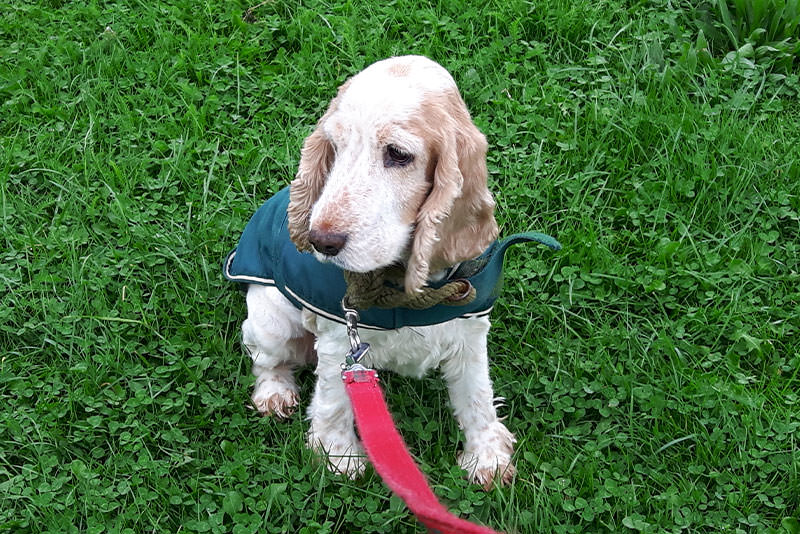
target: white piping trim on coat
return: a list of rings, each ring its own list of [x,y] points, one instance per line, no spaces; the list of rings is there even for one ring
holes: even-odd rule
[[[277,286],[275,280],[246,275],[233,275],[229,272],[236,253],[234,250],[228,257],[225,266],[225,277],[232,281],[243,282],[250,282],[273,286]]]
[[[310,311],[319,315],[325,318],[341,324],[346,324],[344,319],[319,308],[309,303],[300,297],[288,287],[283,287],[295,299],[302,304],[301,305]],[[392,329],[388,329],[367,324],[359,322],[357,327],[361,327],[374,330],[386,331]]]

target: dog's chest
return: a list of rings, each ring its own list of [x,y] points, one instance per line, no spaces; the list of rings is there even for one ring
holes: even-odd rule
[[[388,370],[409,376],[420,377],[439,366],[444,360],[460,356],[467,347],[485,346],[489,323],[488,317],[457,319],[436,325],[420,327],[407,327],[391,330],[379,330],[359,329],[361,340],[370,344],[370,349],[362,363],[369,367]],[[349,345],[346,327],[308,311],[304,311],[303,316],[304,326],[317,337],[316,346],[320,361],[343,361]]]

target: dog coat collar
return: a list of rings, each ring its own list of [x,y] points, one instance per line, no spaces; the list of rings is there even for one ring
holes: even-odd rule
[[[223,265],[223,275],[230,281],[276,287],[298,310],[304,308],[340,323],[345,323],[341,302],[347,288],[342,269],[330,263],[320,263],[311,252],[299,252],[289,237],[287,214],[289,191],[288,186],[268,199],[256,212],[246,226],[238,245],[227,257]],[[514,235],[494,242],[477,258],[461,263],[442,280],[429,284],[436,287],[458,278],[466,279],[475,287],[477,296],[471,303],[458,306],[440,304],[423,310],[414,310],[402,307],[387,309],[373,307],[360,311],[359,327],[375,329],[394,329],[406,326],[424,326],[442,323],[453,319],[485,316],[489,314],[502,289],[502,268],[505,251],[516,243],[535,241],[557,250],[562,247],[554,238],[533,231]]]

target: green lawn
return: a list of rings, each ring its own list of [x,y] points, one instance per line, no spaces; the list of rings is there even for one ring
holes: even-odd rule
[[[293,178],[301,144],[340,83],[375,60],[408,52],[427,55],[450,69],[490,146],[489,165],[503,234],[531,229],[551,233],[565,246],[560,253],[520,246],[508,254],[505,295],[495,310],[490,345],[495,394],[506,399],[501,411],[518,440],[515,485],[483,493],[454,465],[460,439],[439,377],[414,380],[386,374],[385,390],[401,431],[443,501],[462,516],[511,533],[656,532],[800,532],[800,61],[770,63],[770,48],[738,56],[716,45],[708,50],[686,2],[605,0],[495,1],[478,8],[454,2],[268,1],[250,11],[242,1],[14,1],[0,14],[0,532],[188,532],[423,532],[372,471],[354,483],[329,474],[303,444],[307,423],[300,413],[283,423],[249,411],[250,364],[238,341],[245,300],[220,274],[220,264],[258,204]],[[300,372],[304,410],[313,384],[313,372]]]

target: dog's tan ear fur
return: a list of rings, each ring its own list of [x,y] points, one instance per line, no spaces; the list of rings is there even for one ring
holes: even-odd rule
[[[417,214],[415,231],[405,278],[405,290],[410,293],[418,290],[424,285],[430,273],[480,255],[497,237],[498,229],[494,216],[495,203],[487,185],[488,173],[486,163],[487,142],[484,136],[473,123],[465,105],[456,89],[441,98],[433,99],[424,106],[423,127],[430,135],[429,141],[434,151],[430,156],[435,159],[431,191]]]
[[[334,148],[323,131],[324,123],[337,107],[340,95],[344,92],[349,84],[349,79],[339,89],[337,95],[331,102],[328,108],[316,125],[315,129],[305,140],[303,145],[297,174],[291,183],[289,204],[287,209],[289,234],[292,241],[300,251],[312,251],[308,238],[310,214],[314,204],[322,193],[328,174],[334,162],[335,152]]]

